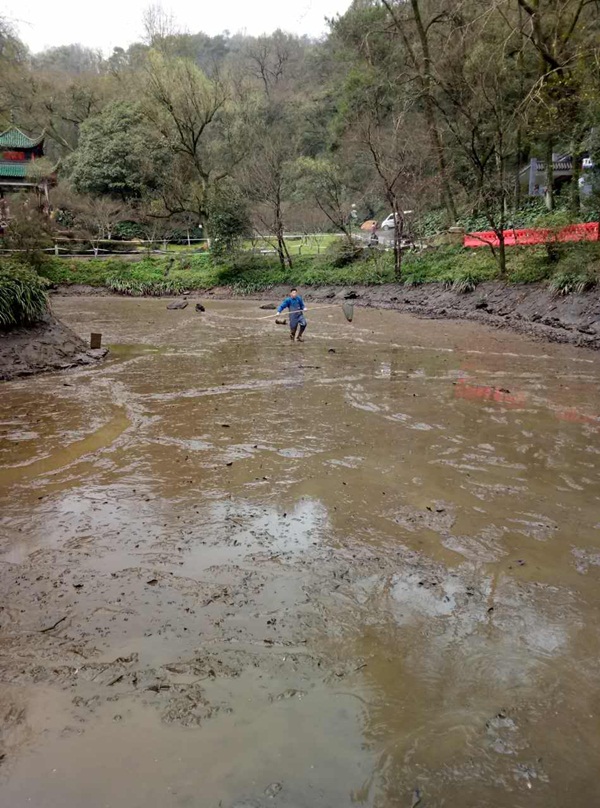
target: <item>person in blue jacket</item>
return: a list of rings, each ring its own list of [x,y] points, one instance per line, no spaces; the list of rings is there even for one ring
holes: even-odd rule
[[[284,309],[289,308],[290,339],[298,341],[303,341],[303,334],[307,326],[307,323],[303,313],[306,308],[302,297],[298,294],[296,289],[292,289],[289,296],[282,302],[278,308],[280,314]]]

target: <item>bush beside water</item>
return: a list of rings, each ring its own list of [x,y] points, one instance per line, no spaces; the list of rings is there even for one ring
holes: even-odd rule
[[[0,266],[0,330],[8,330],[15,327],[31,325],[40,320],[48,308],[46,290],[49,284],[45,278],[39,276],[36,272],[21,265],[10,261],[1,261]]]

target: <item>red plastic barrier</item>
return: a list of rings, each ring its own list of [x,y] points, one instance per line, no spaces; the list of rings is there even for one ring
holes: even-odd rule
[[[507,246],[545,244],[552,241],[565,242],[588,241],[600,241],[600,224],[596,222],[588,223],[569,225],[558,230],[554,230],[547,228],[536,228],[504,230],[504,239]],[[482,231],[464,235],[463,246],[473,248],[491,246],[499,246],[499,240],[497,234],[493,231]]]

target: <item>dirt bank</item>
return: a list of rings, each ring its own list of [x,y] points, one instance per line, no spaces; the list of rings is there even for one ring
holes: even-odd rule
[[[496,282],[480,284],[473,293],[459,294],[447,289],[441,284],[428,284],[413,288],[398,284],[385,284],[378,286],[355,286],[349,287],[331,286],[306,288],[301,291],[306,300],[324,302],[343,299],[354,293],[357,305],[399,310],[424,318],[436,319],[440,318],[473,320],[497,328],[505,328],[546,341],[571,344],[596,349],[600,349],[600,288],[581,295],[556,296],[543,284],[509,285]],[[209,290],[195,290],[189,295],[227,299],[239,296],[231,288],[217,288]],[[106,290],[82,285],[59,287],[59,294],[106,294]],[[280,286],[248,296],[257,299],[281,300],[288,292],[288,286]]]
[[[98,361],[107,353],[106,349],[90,350],[81,338],[52,315],[48,314],[43,321],[30,328],[20,328],[1,335],[0,344],[0,380],[10,380],[14,378],[54,370],[60,370],[83,365],[88,365]]]

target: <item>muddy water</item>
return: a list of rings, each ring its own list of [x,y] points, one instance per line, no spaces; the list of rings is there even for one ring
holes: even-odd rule
[[[68,298],[55,301],[56,313],[83,336],[98,330],[112,346],[112,358],[101,367],[6,384],[1,387],[0,689],[0,805],[52,808],[304,807],[371,806],[563,806],[599,804],[600,714],[600,439],[600,356],[581,350],[544,345],[472,325],[415,320],[397,313],[358,309],[350,326],[338,307],[313,313],[305,345],[291,345],[285,329],[263,320],[256,303],[210,303],[207,314],[166,310],[164,301]]]

